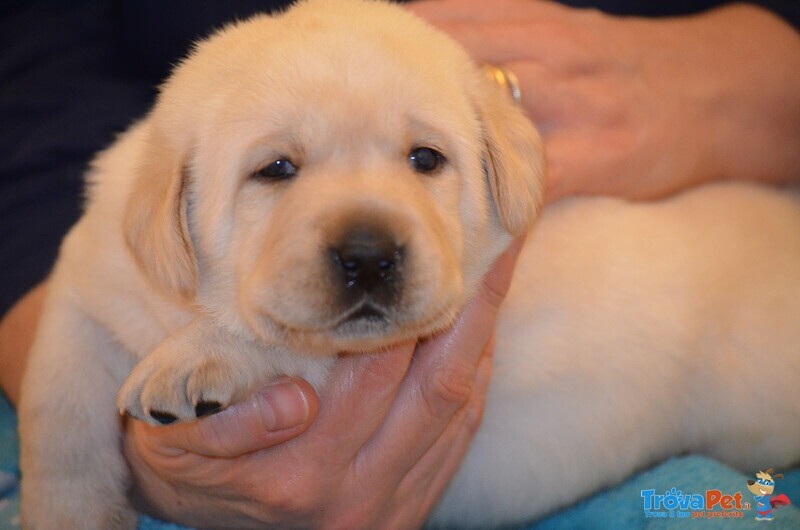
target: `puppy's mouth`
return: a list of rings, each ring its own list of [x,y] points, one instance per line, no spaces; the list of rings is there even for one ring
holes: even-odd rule
[[[376,321],[389,321],[388,317],[386,313],[383,309],[379,308],[372,304],[368,303],[364,303],[350,311],[340,322],[339,325],[346,323],[360,321],[367,321],[371,322]]]
[[[392,321],[389,317],[386,310],[372,303],[365,301],[353,307],[344,314],[332,328],[335,332],[346,336],[363,335],[373,336],[384,333],[392,326]]]

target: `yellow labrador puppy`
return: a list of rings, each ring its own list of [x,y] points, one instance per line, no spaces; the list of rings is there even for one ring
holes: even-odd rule
[[[64,241],[25,380],[21,408],[24,525],[33,529],[134,527],[135,514],[126,498],[128,471],[120,451],[120,410],[155,424],[189,419],[241,399],[279,374],[297,375],[321,386],[337,351],[367,351],[445,329],[476,288],[488,267],[513,238],[531,228],[540,202],[544,162],[539,136],[520,111],[452,41],[397,7],[381,2],[309,0],[276,17],[261,16],[226,28],[197,46],[166,83],[153,110],[92,163],[86,213]],[[784,467],[800,459],[800,202],[795,194],[741,185],[707,186],[660,203],[631,204],[611,199],[573,199],[551,206],[534,225],[498,324],[495,372],[482,428],[432,520],[457,527],[522,521],[562,506],[673,453],[700,450],[742,468]]]

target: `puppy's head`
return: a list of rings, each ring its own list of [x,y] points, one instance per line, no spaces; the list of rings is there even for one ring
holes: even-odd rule
[[[276,17],[262,16],[228,27],[199,45],[166,82],[156,107],[144,123],[151,140],[141,154],[141,168],[125,217],[126,242],[143,271],[168,294],[193,299],[226,322],[247,328],[263,339],[317,352],[373,349],[400,340],[427,335],[450,324],[491,263],[513,237],[526,231],[539,206],[544,162],[538,134],[509,97],[492,84],[457,45],[399,7],[381,2],[309,0]]]

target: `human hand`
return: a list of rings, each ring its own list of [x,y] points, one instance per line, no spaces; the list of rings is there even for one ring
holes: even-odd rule
[[[743,4],[725,7],[696,16],[661,19],[610,16],[596,11],[574,9],[551,2],[524,0],[432,0],[407,4],[409,9],[450,34],[470,52],[477,61],[498,64],[516,73],[521,85],[524,106],[541,131],[548,157],[547,201],[574,194],[605,194],[637,199],[657,198],[695,184],[723,177],[783,182],[800,180],[800,82],[800,40],[793,28],[764,9]]]
[[[318,401],[306,382],[291,379],[266,388],[249,400],[193,423],[154,427],[129,418],[125,434],[125,450],[135,478],[140,507],[160,517],[193,526],[234,528],[273,525],[284,527],[403,528],[420,526],[436,504],[463,457],[480,420],[491,371],[492,333],[497,310],[510,282],[512,269],[522,242],[518,241],[493,267],[477,297],[468,304],[451,330],[417,345],[400,345],[379,354],[340,357]]]

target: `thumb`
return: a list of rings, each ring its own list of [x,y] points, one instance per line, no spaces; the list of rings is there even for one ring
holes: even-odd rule
[[[134,419],[128,428],[134,429],[141,445],[150,450],[169,456],[177,456],[183,453],[190,453],[212,457],[234,458],[257,450],[269,448],[287,441],[304,432],[313,423],[318,411],[318,398],[313,388],[304,380],[284,377],[263,388],[247,400],[233,405],[217,413],[194,422],[163,426],[152,426]]]

